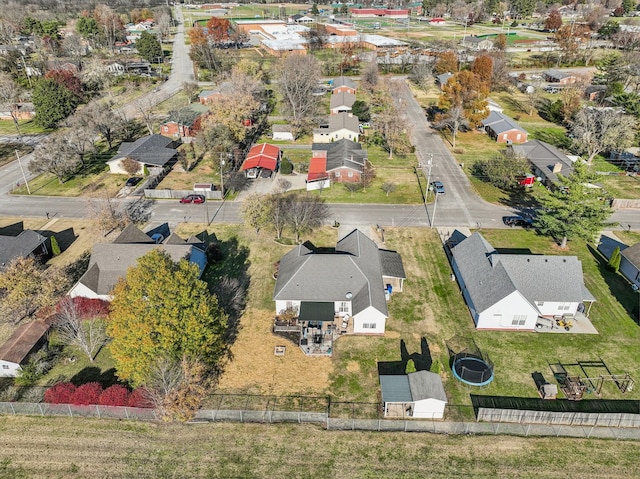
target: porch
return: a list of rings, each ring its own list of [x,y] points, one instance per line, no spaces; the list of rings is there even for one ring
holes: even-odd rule
[[[582,334],[599,334],[588,317],[582,312],[578,312],[574,315],[559,315],[552,317],[539,317],[536,324],[536,331],[546,333],[559,333]]]

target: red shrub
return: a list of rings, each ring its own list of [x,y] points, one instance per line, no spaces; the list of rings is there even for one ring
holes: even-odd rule
[[[110,302],[99,299],[80,297],[68,298],[70,297],[64,297],[56,304],[56,311],[59,313],[68,308],[65,302],[71,301],[78,315],[83,319],[87,319],[95,317],[100,317],[107,316],[109,313]]]
[[[130,394],[129,390],[125,386],[118,384],[109,387],[102,392],[99,399],[98,404],[102,405],[111,406],[126,406],[129,404]]]
[[[149,408],[154,407],[149,400],[146,393],[143,388],[135,388],[131,393],[129,399],[129,406],[132,407],[145,408]]]
[[[69,382],[61,382],[63,383],[58,383],[53,386],[45,391],[44,399],[46,403],[57,404],[66,404],[70,403],[73,396],[76,390],[76,386]]]
[[[82,385],[77,388],[71,399],[71,404],[78,405],[85,405],[98,404],[100,396],[103,391],[101,384],[96,382],[91,382]]]

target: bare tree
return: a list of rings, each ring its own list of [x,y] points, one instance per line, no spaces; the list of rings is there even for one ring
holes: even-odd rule
[[[386,182],[381,185],[382,190],[385,192],[388,198],[389,194],[395,191],[397,187],[394,183],[388,182]]]
[[[154,17],[155,28],[159,33],[160,39],[159,37],[160,42],[166,41],[170,34],[171,26],[172,23],[170,10],[165,7],[160,7]]]
[[[101,135],[108,145],[110,150],[113,146],[114,139],[123,131],[122,124],[127,121],[121,121],[113,110],[111,104],[95,101],[90,103],[76,113],[91,129],[94,134]]]
[[[59,304],[58,311],[55,322],[55,327],[61,342],[67,345],[74,346],[81,350],[87,357],[92,362],[102,346],[104,345],[107,339],[105,323],[106,309],[101,304],[93,303],[89,305],[87,309],[83,310],[79,305],[77,300],[66,296]]]
[[[127,174],[131,176],[137,174],[140,170],[141,165],[138,161],[128,156],[120,160],[120,166]]]
[[[451,108],[444,114],[438,118],[434,126],[439,129],[446,128],[450,128],[452,135],[452,147],[456,148],[456,138],[458,131],[462,128],[468,127],[468,121],[465,116],[463,108],[459,105],[456,105]]]
[[[182,89],[186,96],[189,104],[191,104],[197,97],[199,89],[199,85],[195,82],[182,82]]]
[[[282,95],[285,109],[292,119],[292,128],[296,137],[303,130],[306,122],[315,115],[318,104],[318,98],[312,94],[318,83],[320,67],[314,56],[310,55],[288,55],[277,62],[273,67],[274,78],[277,82],[277,87]]]
[[[148,94],[139,99],[135,103],[135,107],[141,118],[147,128],[149,135],[153,135],[154,131],[153,130],[154,125],[153,118],[153,109],[156,103],[153,94]]]
[[[291,188],[292,184],[290,181],[284,178],[279,178],[277,182],[277,189],[281,192],[283,193],[287,191]]]
[[[96,225],[95,231],[102,236],[106,236],[113,231],[123,229],[127,224],[131,223],[130,215],[126,209],[119,209],[109,196],[105,200],[95,199],[89,200],[88,208],[89,210],[89,217]]]
[[[377,87],[379,79],[379,75],[378,66],[376,58],[374,58],[373,61],[369,62],[366,67],[362,75],[361,83],[364,89],[368,91],[372,91]]]
[[[324,199],[317,196],[307,194],[303,195],[298,194],[293,196],[290,206],[286,213],[287,222],[293,231],[296,237],[296,241],[299,243],[302,234],[310,232],[322,226],[329,216],[329,211]]]
[[[31,172],[36,174],[49,173],[54,174],[58,179],[61,185],[66,177],[76,172],[80,163],[77,154],[69,144],[63,135],[57,133],[49,136],[36,147],[34,151],[34,157],[28,167]]]
[[[630,145],[634,137],[636,125],[636,120],[628,115],[623,115],[620,111],[613,109],[605,109],[586,107],[576,113],[570,127],[574,142],[574,146],[582,153],[587,154],[587,164],[591,164],[596,155],[611,149],[624,149]]]
[[[432,83],[433,61],[423,61],[422,59],[417,62],[413,64],[412,70],[409,76],[410,80],[414,83],[421,88],[426,90]]]
[[[25,101],[28,97],[28,93],[18,86],[11,77],[7,74],[0,72],[0,103],[6,105],[9,109],[15,127],[19,138],[21,138],[21,133],[19,123],[19,114],[20,102]]]
[[[84,158],[87,153],[95,150],[95,128],[93,124],[94,117],[90,113],[92,112],[83,113],[84,108],[65,120],[62,125],[67,128],[60,132],[70,148],[78,155],[78,159],[81,164],[84,164]]]
[[[269,206],[267,213],[268,222],[274,230],[276,234],[276,239],[281,239],[284,229],[287,225],[288,221],[288,212],[291,206],[293,199],[292,195],[286,195],[276,194],[271,196],[268,198]]]

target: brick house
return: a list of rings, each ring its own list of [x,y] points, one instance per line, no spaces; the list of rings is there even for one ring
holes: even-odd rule
[[[489,136],[495,139],[496,143],[523,143],[527,141],[528,133],[511,118],[503,113],[496,111],[491,111],[488,117],[481,121],[482,126]]]
[[[355,82],[349,78],[341,76],[333,80],[332,87],[332,92],[333,94],[345,92],[355,95],[357,90],[357,86]]]
[[[307,177],[307,190],[318,189],[318,182],[322,182],[322,187],[327,187],[327,181],[341,183],[358,183],[362,181],[362,176],[365,170],[368,166],[368,156],[366,150],[363,150],[360,144],[350,140],[344,139],[331,143],[314,143],[312,146],[312,156],[309,167],[309,173]]]

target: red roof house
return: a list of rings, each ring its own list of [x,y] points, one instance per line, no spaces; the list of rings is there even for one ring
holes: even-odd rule
[[[281,153],[280,149],[277,146],[266,143],[252,146],[240,170],[245,171],[247,178],[257,178],[261,172],[261,170],[267,170],[271,172],[276,172]]]

